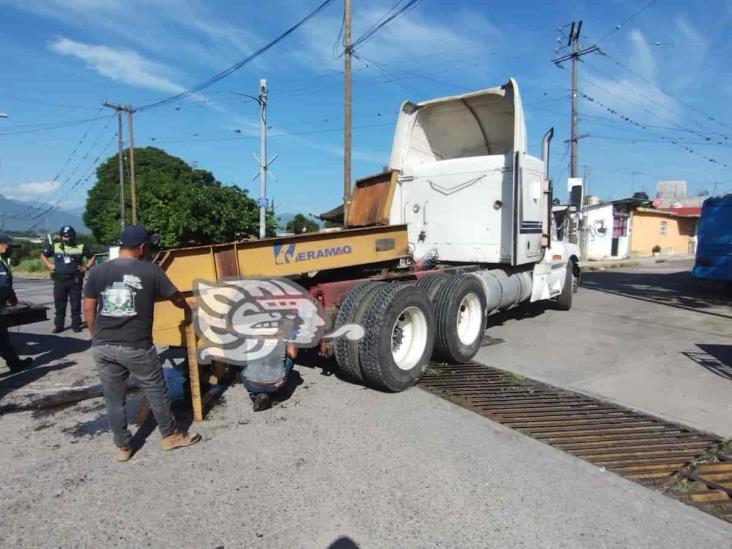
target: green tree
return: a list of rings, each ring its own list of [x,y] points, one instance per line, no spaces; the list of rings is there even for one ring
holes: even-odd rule
[[[258,234],[259,213],[255,201],[248,197],[247,192],[235,186],[222,185],[211,172],[193,168],[180,159],[153,147],[135,148],[138,223],[161,236],[161,244],[165,247],[236,240],[245,236]],[[120,231],[118,167],[116,154],[108,159],[97,168],[97,181],[89,191],[83,220],[99,243],[112,244],[118,240]],[[129,180],[125,177],[125,223],[131,224]],[[275,235],[276,223],[270,214],[267,220],[267,236]]]
[[[285,231],[297,234],[308,232],[317,232],[319,229],[319,225],[315,222],[309,219],[302,214],[298,213],[286,224]]]

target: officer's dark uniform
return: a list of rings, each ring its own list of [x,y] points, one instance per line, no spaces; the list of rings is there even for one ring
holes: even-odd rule
[[[79,272],[79,266],[85,265],[86,260],[93,256],[88,246],[81,244],[77,244],[73,238],[69,243],[57,242],[52,246],[48,246],[44,252],[45,256],[54,260],[54,270],[51,275],[54,282],[55,327],[58,332],[64,329],[67,302],[70,302],[72,328],[76,331],[81,331],[81,295],[84,277],[84,273]]]
[[[0,256],[0,308],[16,305],[18,302],[16,295],[13,289],[13,277],[9,262],[4,256]],[[32,359],[28,358],[21,360],[13,348],[10,339],[7,327],[0,325],[0,355],[6,361],[8,368],[12,371],[17,371],[32,364]],[[0,235],[0,242],[13,246],[12,241],[9,237],[4,235]]]

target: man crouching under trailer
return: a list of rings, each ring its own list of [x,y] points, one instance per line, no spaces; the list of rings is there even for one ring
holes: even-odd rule
[[[272,405],[272,401],[281,394],[286,385],[294,364],[294,360],[297,356],[298,350],[294,345],[288,344],[283,340],[279,340],[274,350],[265,357],[252,361],[241,371],[241,379],[252,401],[253,411],[257,412],[269,409]]]

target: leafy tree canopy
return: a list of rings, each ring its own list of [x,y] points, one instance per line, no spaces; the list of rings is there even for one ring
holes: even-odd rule
[[[235,186],[221,184],[211,172],[191,167],[181,159],[153,147],[135,148],[135,159],[138,217],[138,223],[161,236],[161,245],[165,247],[236,240],[244,236],[258,234],[259,210],[254,200],[248,197],[247,192]],[[116,155],[109,158],[98,167],[96,184],[89,190],[83,219],[99,243],[113,244],[119,239],[120,229],[118,161]],[[131,224],[131,216],[129,178],[126,169],[125,186],[125,223]],[[267,218],[267,236],[275,235],[276,223],[270,211]]]
[[[286,224],[285,231],[297,234],[308,232],[317,232],[319,229],[319,225],[315,222],[309,219],[299,212]]]

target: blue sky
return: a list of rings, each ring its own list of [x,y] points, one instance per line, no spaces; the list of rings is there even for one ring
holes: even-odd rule
[[[580,71],[580,132],[591,136],[580,141],[580,165],[590,170],[590,192],[606,199],[628,196],[632,190],[654,191],[657,179],[686,179],[692,193],[713,189],[732,191],[732,179],[722,163],[732,166],[732,0],[700,1],[659,0],[624,26],[616,27],[638,12],[647,0],[555,1],[422,0],[416,7],[358,49],[360,60],[354,60],[354,177],[378,172],[388,161],[395,115],[403,99],[420,100],[498,85],[515,76],[523,93],[531,152],[538,154],[539,140],[548,126],[556,129],[551,165],[556,187],[562,189],[567,176],[570,72],[552,65],[559,26],[583,18],[582,46],[597,42],[608,55],[586,55]],[[143,105],[185,90],[246,56],[313,9],[319,0],[219,1],[187,0],[0,0],[1,110],[9,115],[0,121],[0,194],[23,199],[62,200],[64,207],[82,207],[91,179],[67,193],[72,183],[91,171],[93,159],[109,144],[104,157],[114,153],[115,121],[110,118],[48,130],[36,125],[96,118],[103,100]],[[322,212],[339,203],[342,192],[342,62],[335,46],[341,23],[343,2],[336,0],[318,17],[251,64],[193,98],[136,115],[135,146],[154,145],[214,173],[219,180],[257,191],[250,178],[257,168],[251,153],[258,152],[257,105],[231,93],[232,89],[256,96],[260,77],[269,79],[270,154],[280,154],[272,169],[278,180],[269,186],[279,212]],[[358,36],[394,4],[395,0],[354,0],[354,38]]]

